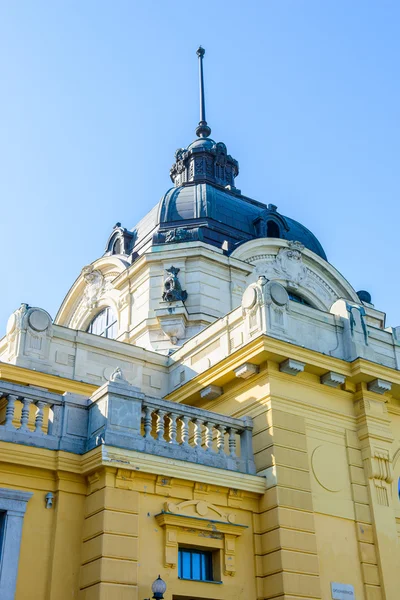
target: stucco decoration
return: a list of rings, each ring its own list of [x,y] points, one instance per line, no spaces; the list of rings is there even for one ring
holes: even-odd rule
[[[93,268],[93,265],[87,265],[82,270],[82,275],[86,285],[84,292],[84,303],[87,308],[93,308],[96,306],[99,299],[104,291],[105,283],[104,277],[101,271]]]
[[[304,245],[299,242],[289,241],[289,248],[281,248],[271,266],[274,273],[280,278],[282,278],[289,282],[295,287],[307,279],[308,273],[302,259],[302,252],[304,249]],[[267,271],[269,270],[267,265]],[[268,275],[265,272],[264,275]]]
[[[218,518],[219,520],[231,523],[235,523],[235,515],[232,513],[226,514],[213,504],[210,503],[204,500],[190,500],[176,504],[172,502],[166,502],[164,510],[167,512],[176,514],[180,514],[188,516],[197,516],[204,517],[208,516],[213,519]]]
[[[163,511],[155,516],[157,523],[165,530],[164,563],[166,568],[176,568],[178,563],[178,547],[183,542],[194,546],[198,544],[199,537],[207,537],[208,542],[207,546],[210,550],[221,548],[220,542],[223,541],[222,554],[223,558],[222,567],[224,575],[234,576],[236,572],[236,541],[246,528],[246,526],[235,523],[235,515],[231,513],[227,514],[213,504],[205,500],[190,500],[177,504],[173,502],[166,502]]]
[[[253,283],[258,277],[263,276],[268,280],[272,281],[276,280],[293,293],[300,296],[315,308],[327,311],[338,298],[345,298],[351,301],[359,302],[356,292],[335,268],[299,242],[280,239],[259,238],[258,240],[252,240],[241,245],[232,253],[232,257],[247,263],[253,266],[253,271],[247,278],[247,283]]]
[[[122,383],[129,383],[125,377],[121,368],[117,366],[111,374],[109,380],[113,382]]]
[[[7,324],[6,333],[8,345],[8,350],[7,361],[27,367],[32,366],[35,361],[47,361],[49,357],[50,342],[53,334],[52,320],[49,314],[42,309],[35,307],[30,307],[27,303],[22,303],[20,307],[9,317]]]
[[[332,444],[324,444],[316,447],[313,451],[311,461],[313,474],[319,485],[329,492],[339,492],[345,487],[346,481],[346,458],[344,455],[345,449]]]
[[[385,448],[374,447],[370,453],[366,460],[369,478],[372,479],[375,487],[378,503],[383,506],[389,506],[390,490],[391,483],[393,482],[393,469],[392,462],[389,450]]]
[[[86,330],[90,322],[102,308],[111,307],[120,322],[120,311],[128,310],[132,297],[125,281],[120,287],[115,285],[115,280],[129,267],[128,263],[119,256],[113,255],[103,257],[84,267],[63,301],[55,319],[55,323],[73,329]]]

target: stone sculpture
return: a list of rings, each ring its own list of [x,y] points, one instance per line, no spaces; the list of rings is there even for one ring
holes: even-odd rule
[[[173,267],[172,265],[169,269],[165,269],[168,275],[164,282],[164,291],[162,297],[163,301],[169,302],[180,301],[184,302],[187,298],[187,292],[183,290],[177,276],[180,270],[181,269]]]

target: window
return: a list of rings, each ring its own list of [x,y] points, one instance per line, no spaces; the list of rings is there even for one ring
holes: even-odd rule
[[[274,221],[271,220],[267,222],[267,237],[280,238],[280,236],[281,238],[279,225]]]
[[[117,319],[114,314],[111,308],[107,306],[107,308],[100,312],[91,322],[87,330],[90,333],[111,339],[115,339],[117,332]]]
[[[289,295],[289,299],[300,304],[306,305],[307,306],[311,306],[311,304],[306,300],[298,295],[291,292],[289,292],[288,295]]]
[[[212,552],[185,548],[179,548],[178,565],[178,577],[181,579],[186,579],[202,581],[213,581],[213,573],[212,564],[213,560]]]
[[[19,557],[23,522],[27,504],[33,493],[5,488],[0,488],[0,596],[1,600],[14,600],[15,596]]]
[[[118,237],[114,244],[113,249],[113,254],[121,254],[121,239],[119,238]]]
[[[4,536],[6,517],[6,512],[1,510],[0,515],[0,564],[1,566],[3,551],[4,540]]]

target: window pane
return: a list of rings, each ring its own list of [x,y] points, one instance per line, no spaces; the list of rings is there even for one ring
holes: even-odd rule
[[[178,566],[178,575],[180,578],[187,579],[205,581],[213,581],[212,570],[212,553],[208,551],[185,549],[179,549]]]
[[[181,557],[181,575],[179,575],[183,578],[191,579],[192,578],[191,573],[191,553],[187,551],[180,551]]]
[[[87,332],[97,335],[113,339],[117,336],[117,320],[111,308],[107,307],[96,316],[89,325]]]
[[[110,325],[107,329],[106,333],[106,337],[114,340],[117,335],[117,323],[116,321]]]
[[[200,553],[196,552],[192,552],[192,579],[201,579],[201,563],[200,559],[201,557]]]
[[[1,566],[2,556],[2,552],[4,540],[5,523],[6,519],[6,512],[2,511],[1,513],[0,511],[0,564]]]
[[[206,560],[207,558],[205,553],[203,553],[200,555],[201,565],[201,572],[200,579],[207,579],[207,575]]]

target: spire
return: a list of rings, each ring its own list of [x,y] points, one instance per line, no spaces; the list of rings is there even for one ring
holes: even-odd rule
[[[211,133],[211,128],[207,125],[205,109],[204,83],[203,72],[203,59],[205,51],[200,45],[196,53],[199,59],[199,76],[200,98],[200,119],[198,127],[196,129],[196,135],[201,138],[208,137]]]

